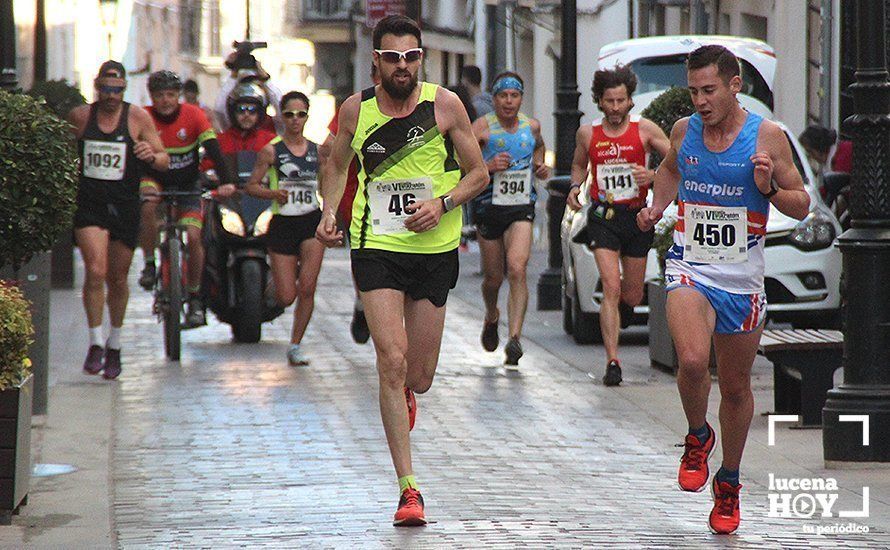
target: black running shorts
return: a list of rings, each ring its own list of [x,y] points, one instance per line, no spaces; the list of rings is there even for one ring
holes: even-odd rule
[[[111,240],[119,241],[129,248],[135,249],[138,241],[140,221],[140,204],[138,200],[122,202],[116,202],[94,201],[84,197],[78,197],[72,226],[77,229],[94,226],[108,230]]]
[[[445,305],[449,291],[455,287],[459,272],[458,249],[442,253],[431,254],[402,253],[373,249],[353,249],[351,253],[352,272],[359,290],[363,292],[385,288],[403,291],[415,301],[427,299],[438,308]]]
[[[501,238],[510,225],[516,222],[523,221],[533,222],[535,218],[535,210],[533,205],[526,205],[502,207],[493,206],[489,205],[485,210],[484,214],[477,211],[474,221],[479,236],[487,240],[495,240]]]
[[[303,241],[314,238],[322,215],[320,210],[315,211],[301,216],[288,216],[274,215],[271,219],[266,237],[266,244],[269,251],[279,254],[296,256],[300,255],[300,246]]]
[[[587,235],[592,248],[603,248],[618,251],[625,257],[646,257],[651,247],[654,235],[654,229],[644,232],[639,229],[636,219],[639,209],[630,209],[618,206],[592,205],[588,211]],[[607,219],[609,207],[612,210],[611,219]]]

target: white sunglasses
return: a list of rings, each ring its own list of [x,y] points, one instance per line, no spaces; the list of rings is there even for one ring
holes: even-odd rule
[[[403,59],[408,63],[412,63],[418,61],[421,57],[423,53],[423,48],[414,48],[403,51],[374,49],[374,52],[378,54],[382,59],[388,63],[394,64],[398,63]]]

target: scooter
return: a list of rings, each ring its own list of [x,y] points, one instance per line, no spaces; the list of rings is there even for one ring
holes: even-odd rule
[[[272,291],[271,272],[264,238],[272,217],[271,201],[259,199],[240,192],[227,199],[218,199],[212,202],[205,220],[204,239],[205,251],[205,265],[202,282],[205,303],[220,321],[230,324],[235,342],[254,343],[260,341],[263,322],[272,321],[285,310],[277,304]],[[255,156],[253,152],[241,152],[237,154],[238,180],[244,183],[249,178]]]

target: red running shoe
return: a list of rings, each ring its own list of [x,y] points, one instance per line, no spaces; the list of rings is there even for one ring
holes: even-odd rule
[[[416,399],[414,395],[413,391],[406,387],[405,388],[405,394],[408,411],[409,427],[409,431],[413,430],[415,424],[417,407]]]
[[[409,487],[402,492],[398,508],[393,521],[393,526],[421,526],[426,524],[424,513],[424,504],[423,497],[417,489]]]
[[[697,437],[691,434],[687,434],[684,445],[685,450],[681,460],[678,476],[678,485],[682,491],[699,492],[706,486],[709,476],[708,459],[715,446],[716,440],[716,434],[710,424],[706,424],[710,432],[708,439],[703,443],[699,441]]]
[[[712,493],[714,500],[714,506],[709,517],[709,527],[712,533],[717,534],[731,534],[738,529],[740,522],[739,492],[742,486],[740,485],[734,486],[725,482],[719,482],[715,476],[712,485]]]

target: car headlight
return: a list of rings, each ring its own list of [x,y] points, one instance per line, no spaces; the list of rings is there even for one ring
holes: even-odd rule
[[[266,234],[268,230],[270,222],[272,218],[272,212],[271,207],[263,211],[259,216],[255,224],[253,233],[255,237],[259,237]]]
[[[836,237],[836,231],[830,215],[818,209],[811,212],[802,220],[797,225],[792,232],[789,237],[791,244],[800,250],[807,251],[817,250],[827,248],[832,245]]]
[[[241,237],[245,236],[245,226],[239,214],[230,208],[220,206],[221,224],[224,230],[229,233]]]

